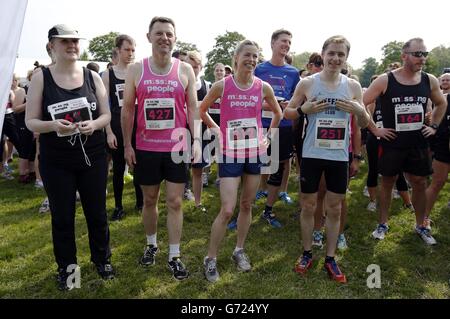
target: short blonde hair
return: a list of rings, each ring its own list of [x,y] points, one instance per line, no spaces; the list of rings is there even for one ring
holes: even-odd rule
[[[202,65],[202,58],[201,54],[197,51],[193,50],[195,51],[191,51],[187,52],[187,57],[192,60],[198,64]]]
[[[260,53],[261,49],[257,43],[253,41],[247,39],[242,41],[237,45],[233,57],[233,65],[235,69],[237,68],[236,57],[238,54],[242,52],[245,46],[253,46],[257,48],[258,52],[258,54]]]

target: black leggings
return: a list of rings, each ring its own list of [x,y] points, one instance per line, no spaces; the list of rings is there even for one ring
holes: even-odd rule
[[[379,141],[376,137],[369,133],[367,140],[366,147],[368,159],[368,168],[367,187],[377,187],[378,183],[378,159],[379,145]],[[403,173],[400,172],[396,181],[396,187],[399,192],[408,190],[408,186],[405,178]]]
[[[124,174],[126,166],[126,162],[124,158],[124,152],[123,148],[118,148],[117,150],[113,150],[111,153],[113,164],[113,187],[115,203],[115,208],[123,208],[122,199],[123,195],[124,181]],[[136,197],[136,207],[143,207],[143,196],[141,188],[136,182],[136,178],[134,178],[133,181]]]
[[[49,199],[52,221],[52,230],[54,253],[58,267],[65,269],[68,265],[77,264],[75,234],[76,191],[79,190],[80,198],[87,224],[91,257],[91,261],[96,264],[100,263],[104,264],[110,260],[111,254],[109,244],[110,238],[106,210],[106,195],[107,169],[106,156],[92,162],[92,166],[80,168],[81,165],[54,165],[43,160],[40,161],[40,170],[45,189]]]

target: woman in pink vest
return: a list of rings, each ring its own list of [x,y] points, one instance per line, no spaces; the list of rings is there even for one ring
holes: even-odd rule
[[[264,138],[261,120],[263,100],[267,103],[274,113],[270,129],[277,128],[282,116],[271,86],[254,76],[254,72],[258,59],[260,50],[256,42],[245,40],[237,46],[233,59],[234,59],[235,74],[215,83],[200,106],[200,115],[205,124],[219,135],[220,144],[219,167],[221,203],[221,209],[212,226],[208,256],[204,259],[205,276],[208,281],[215,282],[220,278],[216,265],[216,258],[219,246],[225,234],[227,225],[233,213],[237,200],[238,189],[242,177],[242,187],[237,232],[237,244],[232,257],[239,271],[247,271],[251,270],[249,258],[244,252],[244,244],[251,222],[251,206],[256,193],[259,182],[261,167],[260,156],[265,154],[270,137],[270,133]],[[207,112],[218,98],[222,99],[220,105],[221,114],[220,123],[215,123]]]

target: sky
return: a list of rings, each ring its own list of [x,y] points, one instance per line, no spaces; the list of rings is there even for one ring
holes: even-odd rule
[[[293,33],[291,51],[296,53],[320,51],[323,43],[328,37],[338,34],[344,35],[352,45],[348,62],[355,68],[360,68],[366,58],[373,57],[380,61],[382,54],[381,48],[390,41],[405,41],[414,37],[422,37],[429,51],[440,44],[450,48],[449,24],[447,16],[450,11],[450,1],[440,0],[359,0],[327,0],[317,1],[286,0],[282,1],[226,0],[222,1],[208,0],[172,0],[168,1],[160,0],[112,0],[104,1],[82,0],[75,1],[59,0],[29,0],[20,42],[18,56],[23,59],[37,60],[44,64],[48,59],[45,49],[48,30],[54,25],[63,23],[72,26],[88,39],[114,31],[132,36],[137,41],[136,56],[138,60],[151,55],[151,47],[146,37],[149,23],[154,16],[167,16],[175,21],[178,40],[196,44],[204,57],[214,46],[216,37],[228,31],[237,31],[249,39],[255,41],[262,47],[265,59],[271,57],[270,41],[271,35],[276,29],[285,28]],[[88,41],[82,41],[83,48],[87,49]]]

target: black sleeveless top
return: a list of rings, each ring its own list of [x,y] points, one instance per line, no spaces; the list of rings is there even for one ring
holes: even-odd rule
[[[422,71],[420,84],[414,85],[403,85],[396,80],[392,72],[388,73],[388,84],[386,92],[380,96],[381,100],[381,111],[384,128],[390,128],[397,129],[396,124],[401,127],[416,125],[417,129],[406,131],[397,130],[397,138],[391,142],[381,138],[381,142],[384,147],[397,148],[428,148],[428,143],[421,131],[426,112],[428,99],[430,98],[431,92],[430,82],[427,74]],[[422,112],[418,112],[421,108]]]
[[[90,137],[82,134],[77,134],[70,136],[59,137],[56,132],[44,133],[40,134],[40,159],[43,163],[47,163],[69,165],[75,165],[86,168],[87,164],[83,149],[91,162],[105,156],[105,140],[103,129],[94,132]],[[55,105],[57,105],[56,109],[61,110],[59,114],[54,116],[57,118],[63,118],[73,122],[77,122],[86,119],[86,113],[87,109],[85,108],[82,114],[75,112],[64,114],[65,106],[77,99],[86,98],[93,120],[99,118],[99,108],[97,99],[95,94],[96,90],[94,81],[91,72],[87,69],[83,67],[83,73],[84,81],[81,87],[69,90],[59,87],[55,82],[49,68],[42,68],[44,80],[42,110],[42,121],[49,121],[53,120],[50,110],[55,110]],[[83,142],[83,147],[80,143]]]
[[[110,68],[108,74],[109,72],[109,95],[111,115],[114,116],[120,116],[123,105],[123,96],[124,92],[125,80],[118,79],[115,75],[113,68]]]
[[[201,87],[198,91],[197,89],[197,100],[199,101],[203,101],[203,100],[207,94],[207,90],[206,83],[204,79],[201,79]]]

